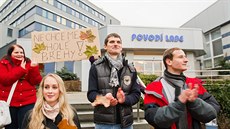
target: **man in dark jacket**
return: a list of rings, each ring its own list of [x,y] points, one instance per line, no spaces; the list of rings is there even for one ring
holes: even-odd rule
[[[154,129],[201,129],[201,122],[205,123],[215,119],[220,108],[219,104],[212,95],[208,93],[202,85],[202,80],[195,78],[190,78],[186,77],[183,73],[187,69],[187,65],[188,61],[187,57],[183,50],[179,48],[172,48],[165,51],[163,57],[163,61],[166,68],[164,75],[148,85],[145,91],[146,93],[144,100],[145,108],[145,118],[148,122],[150,124],[156,128]]]
[[[138,102],[140,97],[140,90],[136,81],[137,79],[137,74],[135,69],[132,65],[128,64],[124,57],[121,53],[122,49],[122,43],[121,39],[119,35],[115,33],[110,33],[106,38],[104,44],[104,48],[106,51],[105,55],[94,62],[91,66],[89,74],[88,90],[87,95],[88,99],[94,107],[94,115],[95,129],[132,129],[133,119],[132,106]]]

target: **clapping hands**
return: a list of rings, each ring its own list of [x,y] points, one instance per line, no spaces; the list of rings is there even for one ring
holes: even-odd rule
[[[115,106],[119,103],[121,103],[121,104],[125,102],[125,95],[122,89],[120,88],[119,87],[116,95],[117,99],[116,97],[115,99],[111,93],[107,93],[105,96],[99,95],[95,98],[97,99],[92,103],[92,106],[96,106],[101,104],[105,106],[103,107]]]
[[[178,99],[183,103],[189,102],[193,102],[197,99],[198,95],[198,88],[199,88],[198,84],[195,84],[193,88],[191,83],[189,83],[188,86],[189,88],[185,90],[181,91],[183,92],[178,96]]]

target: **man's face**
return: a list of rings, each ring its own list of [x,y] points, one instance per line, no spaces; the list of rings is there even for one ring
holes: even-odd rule
[[[187,66],[188,61],[187,57],[184,52],[183,50],[176,50],[171,54],[173,54],[173,58],[172,60],[168,59],[167,59],[166,63],[167,61],[168,67],[168,71],[174,74],[178,74],[178,75],[182,73],[183,71],[187,70],[188,67]]]
[[[108,38],[108,40],[107,45],[104,45],[104,49],[112,56],[116,56],[120,54],[122,50],[122,43],[120,39],[121,38],[112,37]]]

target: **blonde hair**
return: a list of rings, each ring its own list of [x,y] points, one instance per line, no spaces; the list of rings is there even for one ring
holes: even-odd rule
[[[62,81],[61,77],[56,74],[50,73],[43,78],[40,84],[38,89],[37,100],[33,109],[30,115],[30,119],[31,118],[28,126],[29,128],[27,129],[34,129],[35,126],[38,129],[44,129],[44,126],[42,122],[45,120],[45,116],[43,114],[42,110],[41,110],[43,105],[45,101],[43,94],[44,81],[45,81],[47,77],[53,77],[57,82],[59,86],[60,93],[59,96],[60,112],[63,118],[67,119],[69,124],[71,125],[75,125],[74,121],[73,121],[75,109],[73,109],[71,105],[67,103],[66,91],[63,80]]]

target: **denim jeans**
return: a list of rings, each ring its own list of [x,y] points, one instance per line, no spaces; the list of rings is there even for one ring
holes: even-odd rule
[[[119,124],[115,124],[111,125],[107,124],[95,124],[95,129],[133,129],[133,125],[130,126],[125,128],[121,128],[121,125]]]

